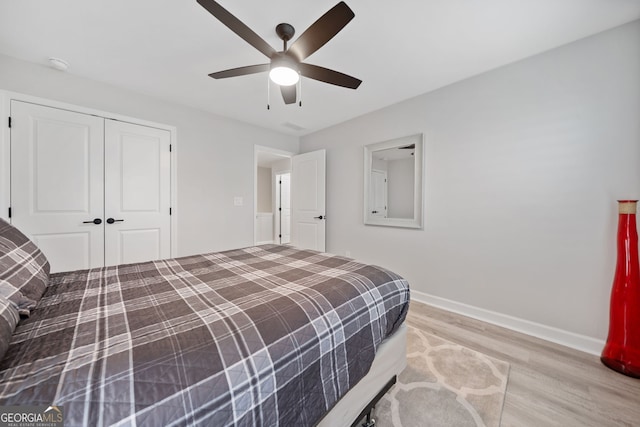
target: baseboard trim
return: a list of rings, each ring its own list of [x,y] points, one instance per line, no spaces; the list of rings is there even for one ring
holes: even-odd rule
[[[419,302],[503,327],[578,350],[595,355],[600,355],[605,343],[604,341],[583,335],[500,313],[420,292],[411,289],[411,299]]]
[[[260,241],[255,243],[255,246],[269,244],[273,244],[275,243],[274,240],[267,240],[263,241]]]

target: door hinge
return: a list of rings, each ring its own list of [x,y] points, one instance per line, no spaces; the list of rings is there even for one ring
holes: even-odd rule
[[[10,115],[8,118],[8,127],[11,128],[12,126],[12,119]]]
[[[169,151],[172,152],[172,144],[170,144],[169,147]]]
[[[169,211],[169,215],[172,215],[172,209],[170,206]]]
[[[280,206],[278,210],[281,211],[282,211],[282,208]]]
[[[8,218],[11,218],[12,216],[12,208],[10,207],[8,207]]]
[[[279,238],[282,238],[282,236],[283,235],[279,234]]]

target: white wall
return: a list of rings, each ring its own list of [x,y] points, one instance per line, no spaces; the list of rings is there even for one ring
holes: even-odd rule
[[[388,161],[380,159],[373,157],[372,160],[372,169],[383,171],[387,171],[388,169]]]
[[[273,212],[272,201],[273,196],[272,193],[272,172],[271,168],[261,167],[257,167],[257,212]]]
[[[292,171],[291,170],[291,158],[284,158],[284,159],[276,161],[271,164],[271,170],[273,174],[273,175],[278,174]]]
[[[178,255],[183,255],[253,245],[254,144],[268,146],[292,152],[298,152],[298,138],[224,118],[183,106],[166,102],[141,94],[53,70],[49,68],[0,55],[0,89],[22,93],[166,124],[177,126],[178,149],[177,153],[178,193]],[[233,206],[234,195],[244,198],[244,206]]]
[[[348,249],[355,258],[383,265],[407,277],[413,290],[600,340],[607,334],[609,294],[614,270],[618,198],[640,198],[640,21],[635,22],[475,77],[302,138],[302,152],[327,148],[327,232],[328,251],[344,254]],[[424,230],[397,229],[362,225],[363,183],[363,145],[421,132],[425,134],[426,177]]]
[[[414,217],[414,189],[415,171],[414,162],[416,161],[412,158],[392,160],[388,161],[388,173],[387,177],[388,191],[388,217],[393,218],[408,218],[410,219]]]

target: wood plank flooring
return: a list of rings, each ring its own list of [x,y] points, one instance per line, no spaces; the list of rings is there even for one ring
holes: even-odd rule
[[[607,427],[612,426],[640,426],[640,380],[624,376],[602,365],[598,357],[530,336],[413,301],[411,303],[407,323],[432,334],[511,363],[502,419],[502,426],[508,427],[577,426]]]

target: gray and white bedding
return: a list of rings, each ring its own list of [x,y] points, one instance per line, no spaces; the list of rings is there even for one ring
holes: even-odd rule
[[[65,425],[109,425],[314,426],[349,389],[367,373],[380,343],[400,326],[408,311],[409,291],[407,281],[388,270],[330,254],[273,245],[267,245],[223,252],[51,275],[47,289],[29,317],[19,322],[0,366],[0,405],[58,405],[64,408]]]

